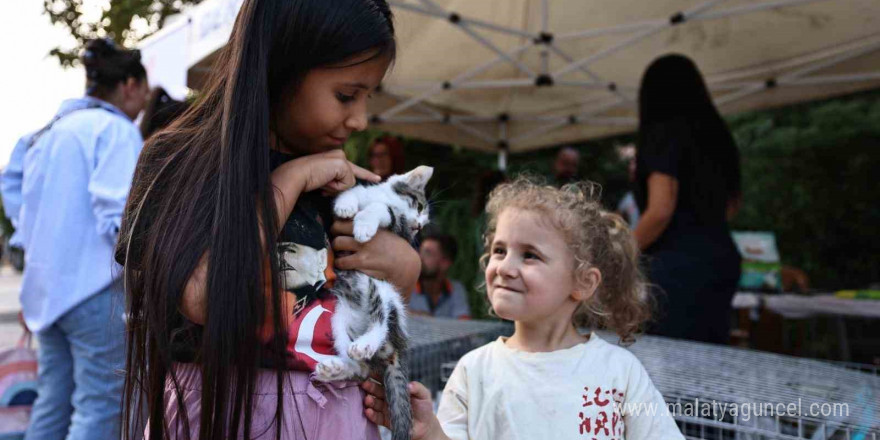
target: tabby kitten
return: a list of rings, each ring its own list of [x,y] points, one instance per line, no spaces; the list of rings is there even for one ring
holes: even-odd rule
[[[391,414],[392,440],[409,440],[412,426],[410,401],[407,386],[409,380],[404,358],[407,344],[406,315],[402,297],[391,284],[356,271],[340,271],[332,290],[338,300],[331,324],[337,356],[318,363],[315,370],[316,378],[324,382],[356,378],[364,380],[372,371],[384,373],[386,397]],[[356,241],[363,243],[373,238],[379,228],[386,228],[412,243],[416,234],[428,221],[428,207],[425,195],[425,187],[433,172],[431,167],[421,166],[405,174],[392,176],[386,182],[375,185],[358,185],[340,194],[334,203],[334,214],[341,218],[353,218],[353,234]]]

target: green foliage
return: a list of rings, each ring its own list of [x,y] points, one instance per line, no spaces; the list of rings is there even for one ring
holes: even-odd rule
[[[83,14],[87,11],[83,6],[84,0],[43,0],[45,11],[52,23],[66,28],[76,40],[76,46],[69,49],[57,47],[50,51],[50,55],[57,57],[62,66],[69,67],[78,64],[78,54],[89,39],[108,37],[119,43],[131,47],[138,41],[161,28],[168,16],[179,12],[184,6],[199,3],[203,0],[109,0],[109,7],[105,8],[97,21],[89,21]],[[134,29],[136,22],[138,29]]]
[[[741,115],[731,118],[730,123],[742,155],[743,207],[733,223],[734,228],[744,230],[768,230],[776,233],[779,250],[785,263],[802,268],[809,274],[814,287],[832,289],[863,287],[880,279],[880,266],[877,255],[880,243],[877,227],[880,222],[880,187],[875,173],[880,167],[880,94],[872,93],[847,98]]]

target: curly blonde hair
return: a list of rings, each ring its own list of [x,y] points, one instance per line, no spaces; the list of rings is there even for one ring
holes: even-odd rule
[[[606,328],[618,334],[622,344],[633,343],[635,335],[650,318],[653,306],[644,277],[639,266],[639,250],[627,224],[619,215],[604,210],[598,201],[602,187],[592,182],[577,182],[558,188],[542,184],[537,178],[525,176],[499,186],[491,193],[486,209],[489,219],[484,241],[485,249],[480,262],[485,269],[499,218],[503,211],[511,208],[540,213],[558,231],[564,235],[575,260],[574,276],[577,283],[585,283],[588,268],[595,267],[602,273],[601,282],[593,295],[578,306],[572,318],[573,324],[579,327]]]

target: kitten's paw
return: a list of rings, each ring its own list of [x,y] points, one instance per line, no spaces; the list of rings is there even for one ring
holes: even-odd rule
[[[362,345],[355,342],[350,345],[348,349],[348,353],[349,357],[355,360],[360,361],[365,361],[369,359],[372,359],[376,352],[377,348],[369,344],[364,344]]]
[[[315,377],[322,382],[328,382],[342,380],[350,378],[353,373],[344,360],[340,359],[330,359],[318,363],[315,368]]]
[[[360,221],[355,220],[353,231],[353,235],[356,241],[360,243],[365,243],[371,240],[375,235],[378,229],[378,223],[364,219]]]
[[[348,219],[353,218],[357,214],[358,210],[358,202],[356,198],[352,197],[341,197],[336,200],[334,207],[334,213],[338,218]]]

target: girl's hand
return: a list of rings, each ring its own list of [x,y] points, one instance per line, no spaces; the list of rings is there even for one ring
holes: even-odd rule
[[[276,180],[285,180],[290,179],[298,182],[302,185],[299,192],[308,192],[313,190],[320,189],[326,194],[336,194],[354,186],[356,178],[376,182],[382,181],[379,176],[354,164],[346,159],[345,153],[340,149],[301,157],[286,163],[275,170],[272,174],[273,184],[282,188]]]
[[[421,261],[419,255],[406,240],[386,230],[379,230],[372,240],[366,243],[358,243],[353,237],[353,223],[349,220],[338,220],[331,226],[331,234],[335,236],[332,243],[333,251],[348,254],[335,259],[335,268],[342,270],[358,270],[372,277],[388,281],[398,289],[406,301],[415,288],[421,269]]]
[[[408,386],[412,408],[413,418],[413,425],[412,440],[422,440],[447,439],[433,411],[433,403],[428,389],[418,382],[410,382]],[[372,423],[390,428],[389,414],[383,385],[374,381],[368,380],[362,383],[362,387],[367,393],[364,403],[366,416]]]
[[[326,195],[336,194],[354,186],[356,177],[377,183],[381,180],[379,176],[355,165],[347,160],[342,150],[334,150],[327,152],[305,156],[289,161],[278,167],[271,174],[271,183],[275,189],[274,194],[278,217],[278,225],[283,225],[292,211],[298,199],[302,193],[319,189]]]

